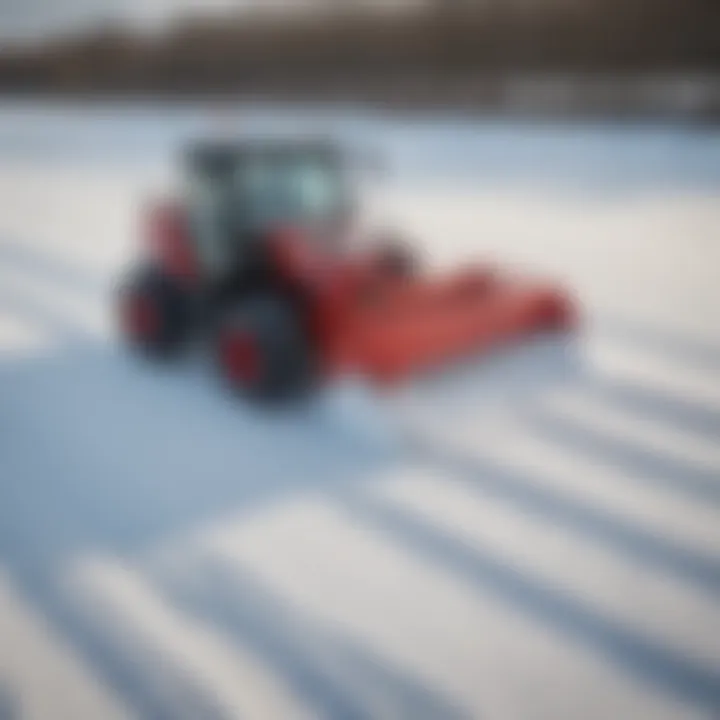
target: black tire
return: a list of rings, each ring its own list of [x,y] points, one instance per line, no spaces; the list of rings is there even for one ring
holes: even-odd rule
[[[311,344],[304,327],[289,302],[273,296],[261,296],[246,299],[224,314],[218,325],[215,340],[215,352],[220,372],[232,390],[254,402],[264,404],[280,404],[298,400],[308,395],[313,388],[316,375]],[[251,354],[240,359],[241,367],[237,365],[238,357],[233,355],[233,341],[235,351],[242,343],[242,352]]]
[[[124,336],[131,346],[146,355],[155,359],[169,359],[178,356],[186,346],[191,331],[191,300],[189,294],[178,281],[167,275],[160,270],[150,267],[135,272],[121,288],[119,301],[122,329]],[[139,326],[134,315],[138,303],[145,303],[152,315],[152,322],[145,327]]]

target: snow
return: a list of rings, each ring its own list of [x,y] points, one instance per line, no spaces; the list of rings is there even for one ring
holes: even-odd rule
[[[549,125],[392,116],[344,110],[114,106],[19,102],[0,105],[0,710],[20,708],[27,717],[290,718],[711,718],[720,712],[720,148],[718,131],[657,125]],[[390,174],[369,198],[371,214],[401,224],[436,270],[481,256],[564,281],[576,292],[586,317],[574,347],[548,347],[468,365],[389,397],[373,398],[353,379],[310,406],[280,415],[247,408],[226,396],[201,357],[159,369],[126,355],[116,339],[112,321],[112,289],[136,248],[138,208],[172,180],[171,153],[184,139],[213,126],[222,113],[244,130],[319,128],[387,153]]]

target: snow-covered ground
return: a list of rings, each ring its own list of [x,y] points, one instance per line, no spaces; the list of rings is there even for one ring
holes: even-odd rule
[[[480,364],[464,382],[420,388],[387,412],[405,431],[382,444],[351,424],[333,401],[279,418],[256,412],[227,399],[201,361],[161,370],[128,358],[113,336],[110,301],[113,282],[135,248],[138,206],[167,177],[168,154],[183,138],[212,123],[201,109],[0,105],[0,718],[94,720],[114,718],[476,718],[506,720],[718,718],[720,705],[720,132],[653,126],[540,126],[374,117],[361,114],[246,110],[244,126],[312,124],[382,148],[395,171],[381,192],[383,208],[417,238],[436,267],[488,255],[568,282],[583,303],[586,319],[577,373],[547,387],[532,381],[520,401],[506,397],[505,364]]]

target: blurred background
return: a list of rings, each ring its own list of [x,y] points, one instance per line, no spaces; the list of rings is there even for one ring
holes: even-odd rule
[[[219,96],[372,102],[398,107],[451,107],[488,113],[530,113],[536,115],[657,115],[709,119],[717,118],[720,103],[717,81],[720,22],[717,4],[711,0],[375,0],[217,0],[207,3],[185,0],[115,3],[111,0],[39,2],[4,4],[0,85],[4,92],[116,96]]]
[[[399,718],[526,720],[720,718],[720,19],[718,0],[111,0],[0,0],[0,720]],[[408,236],[431,273],[489,257],[509,269],[551,278],[571,289],[584,311],[572,375],[533,356],[482,362],[460,375],[412,385],[382,404],[349,388],[333,388],[305,410],[269,415],[228,398],[202,356],[164,368],[141,363],[118,342],[114,304],[118,279],[138,255],[147,203],[179,183],[178,153],[196,137],[322,132],[373,155],[387,172],[363,180],[362,211]]]

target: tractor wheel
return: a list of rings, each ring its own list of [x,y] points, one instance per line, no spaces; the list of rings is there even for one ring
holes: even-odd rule
[[[177,356],[185,346],[190,333],[190,299],[186,290],[181,287],[176,280],[153,268],[137,271],[121,289],[119,298],[121,330],[131,346],[154,358],[165,359]]]
[[[307,335],[292,307],[280,298],[270,297],[248,298],[224,315],[217,330],[215,346],[218,365],[223,376],[233,390],[255,402],[267,404],[288,402],[301,398],[313,388],[315,375],[312,350]]]

